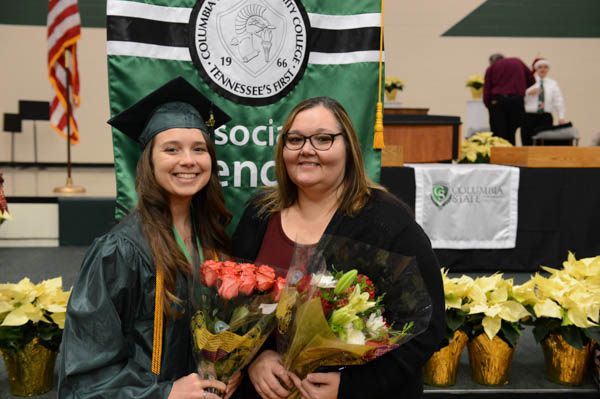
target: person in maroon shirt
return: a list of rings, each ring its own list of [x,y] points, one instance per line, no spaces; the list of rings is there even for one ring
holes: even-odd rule
[[[524,97],[526,89],[535,83],[535,79],[530,69],[519,59],[514,57],[506,58],[501,54],[494,54],[489,58],[490,64],[486,71],[484,80],[483,101],[489,112],[490,127],[494,135],[506,139],[514,145],[516,129],[522,126],[524,115]]]

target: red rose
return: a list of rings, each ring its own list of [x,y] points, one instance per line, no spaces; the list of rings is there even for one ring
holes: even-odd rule
[[[243,263],[239,265],[239,269],[240,268],[242,273],[248,272],[255,273],[257,268],[254,264],[247,263]]]
[[[250,271],[242,271],[240,278],[240,282],[239,291],[244,294],[248,296],[252,294],[257,285],[257,280],[254,272]]]
[[[265,265],[261,265],[256,272],[257,284],[259,291],[267,291],[273,286],[275,279],[275,273],[273,269]]]
[[[201,270],[205,286],[211,287],[215,284],[220,275],[221,264],[220,262],[208,261],[212,263],[207,262],[202,265]]]
[[[240,280],[237,275],[227,274],[221,276],[221,283],[219,287],[218,294],[225,299],[232,299],[238,295],[240,283]]]
[[[271,296],[274,301],[278,301],[282,292],[286,285],[286,281],[285,279],[281,277],[277,277],[276,282],[275,280],[274,286],[271,292]]]
[[[238,265],[232,262],[224,262],[222,268],[221,266],[220,272],[221,276],[228,275],[233,275],[235,276],[240,274],[241,270],[242,269],[239,269]]]

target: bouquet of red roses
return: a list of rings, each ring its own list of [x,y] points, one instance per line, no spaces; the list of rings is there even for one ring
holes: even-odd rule
[[[367,244],[340,237],[326,236],[321,240],[315,253],[306,265],[292,265],[276,312],[278,350],[282,355],[285,367],[301,378],[321,367],[364,364],[398,347],[426,329],[431,316],[431,301],[413,257],[398,255]],[[333,265],[330,272],[324,270],[326,265]]]
[[[274,312],[286,280],[277,276],[274,269],[265,265],[258,266],[248,263],[208,260],[199,266],[192,290],[194,311],[191,323],[194,353],[198,366],[198,372],[205,378],[214,378],[225,382],[248,363],[275,327]]]

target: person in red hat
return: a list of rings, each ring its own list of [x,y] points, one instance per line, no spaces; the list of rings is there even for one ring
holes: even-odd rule
[[[525,116],[521,134],[522,145],[532,145],[532,138],[540,127],[549,127],[553,125],[553,111],[557,112],[559,124],[565,124],[565,109],[563,96],[560,88],[557,82],[547,76],[550,68],[550,64],[548,60],[544,58],[536,58],[532,65],[532,69],[536,82],[526,90],[525,103]]]

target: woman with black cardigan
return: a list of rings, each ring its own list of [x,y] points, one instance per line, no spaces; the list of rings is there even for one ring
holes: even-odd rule
[[[289,266],[295,248],[303,247],[310,253],[325,236],[339,236],[409,257],[419,274],[429,298],[426,310],[429,321],[426,330],[402,346],[364,365],[346,367],[339,371],[310,373],[303,381],[283,368],[279,354],[271,349],[264,349],[247,369],[251,385],[262,398],[274,399],[287,397],[295,385],[304,397],[312,399],[337,398],[420,398],[423,390],[421,368],[438,346],[443,336],[445,323],[443,287],[438,263],[426,234],[416,223],[409,209],[399,200],[367,177],[357,136],[348,114],[337,101],[324,97],[305,100],[293,109],[285,123],[276,148],[275,167],[278,186],[264,189],[247,207],[233,236],[233,250],[235,256],[281,267]],[[244,398],[251,395],[246,390]]]

